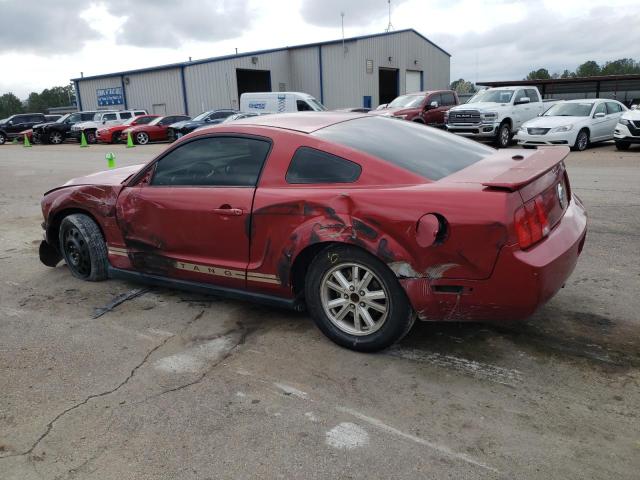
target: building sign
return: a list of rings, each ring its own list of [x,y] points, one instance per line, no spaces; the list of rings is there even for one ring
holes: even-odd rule
[[[98,106],[102,106],[123,105],[124,103],[123,92],[122,87],[113,87],[115,88],[96,89],[97,95]]]

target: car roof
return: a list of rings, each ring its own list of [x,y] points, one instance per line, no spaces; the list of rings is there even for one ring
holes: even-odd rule
[[[365,113],[341,112],[333,111],[331,112],[304,112],[262,115],[241,119],[234,121],[234,125],[248,125],[272,127],[286,129],[306,133],[310,133],[335,124],[355,119],[370,116]]]

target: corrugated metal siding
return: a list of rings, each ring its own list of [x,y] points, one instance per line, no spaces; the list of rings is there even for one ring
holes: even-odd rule
[[[271,83],[272,91],[278,91],[280,82],[284,84],[285,90],[290,90],[290,73],[289,50],[261,55],[255,55],[258,59],[256,64],[252,63],[251,57],[245,57],[209,63],[199,64],[185,67],[185,78],[189,110],[189,115],[194,116],[203,111],[220,108],[239,108],[236,73],[236,69],[270,70],[271,74]]]
[[[124,105],[109,107],[98,107],[97,100],[97,89],[121,87],[121,80],[120,76],[111,77],[91,80],[83,80],[78,82],[82,107],[83,110],[112,109],[124,109]]]
[[[320,86],[319,57],[319,51],[318,47],[311,47],[309,48],[290,50],[290,62],[291,82],[290,91],[300,91],[310,94],[320,101],[321,95]]]
[[[259,59],[255,65],[250,56],[184,66],[184,71],[189,115],[194,116],[203,111],[216,108],[238,108],[236,69],[270,70],[271,76],[272,91],[278,91],[282,85],[285,90],[306,92],[320,100],[319,48],[322,52],[324,104],[330,109],[363,105],[363,96],[371,96],[374,109],[379,103],[378,72],[380,68],[395,68],[399,70],[399,94],[406,93],[406,70],[423,71],[424,89],[448,88],[450,80],[450,57],[412,31],[404,31],[396,34],[355,40],[346,42],[346,53],[341,42],[254,55]],[[129,107],[145,108],[151,112],[153,104],[166,104],[168,113],[184,113],[180,67],[156,71],[128,74],[131,82],[125,88]],[[121,86],[121,78],[117,76],[77,81],[84,109],[97,109],[96,89]],[[366,73],[366,59],[373,60],[373,73]]]
[[[184,114],[184,105],[180,72],[179,68],[175,69],[144,73],[133,74],[125,76],[125,86],[128,108],[143,108],[152,113],[154,104],[165,104],[167,114]],[[129,78],[129,84],[126,84],[126,78]]]

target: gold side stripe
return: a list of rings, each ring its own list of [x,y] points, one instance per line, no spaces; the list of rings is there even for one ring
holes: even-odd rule
[[[245,274],[242,270],[228,269],[224,268],[178,261],[176,259],[175,264],[176,269],[222,277],[238,279],[246,279],[248,281],[273,284],[281,284],[276,275],[253,272]],[[108,247],[108,254],[118,256],[128,256],[128,250],[117,247]]]

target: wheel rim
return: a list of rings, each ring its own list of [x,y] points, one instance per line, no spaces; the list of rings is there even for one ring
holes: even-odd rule
[[[68,266],[81,276],[85,277],[90,275],[91,270],[91,263],[90,256],[87,244],[79,230],[75,227],[71,227],[64,232],[63,239],[63,247]]]
[[[55,133],[51,135],[50,139],[51,143],[55,144],[59,144],[62,142],[62,138],[60,133]]]
[[[0,135],[0,144],[4,144],[6,139],[5,139],[4,135]]]
[[[370,335],[380,329],[388,317],[389,305],[389,295],[386,288],[378,276],[366,266],[355,263],[344,263],[330,269],[323,277],[321,283],[321,300],[324,311],[332,324],[347,334],[358,336]]]
[[[579,150],[583,150],[586,148],[587,144],[587,136],[585,132],[582,132],[579,134],[578,145]]]
[[[146,144],[148,141],[148,137],[146,133],[138,133],[137,136],[138,143],[142,144]]]
[[[507,126],[503,126],[503,127],[500,132],[500,138],[502,147],[503,146],[507,146],[509,141],[509,130]]]

